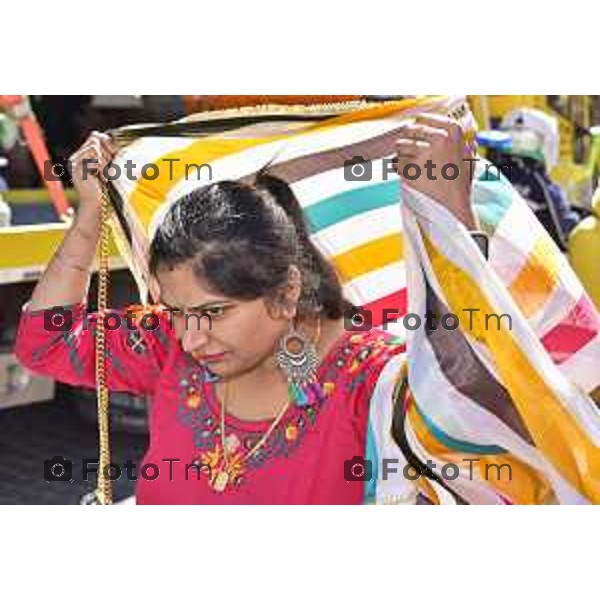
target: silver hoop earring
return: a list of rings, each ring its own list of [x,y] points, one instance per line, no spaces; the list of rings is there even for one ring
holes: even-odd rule
[[[316,347],[310,339],[295,328],[292,322],[289,331],[280,339],[280,348],[276,355],[277,364],[282,370],[288,382],[288,390],[291,400],[298,406],[303,407],[317,403],[321,403],[324,399],[324,394],[317,380],[316,376],[319,359]]]

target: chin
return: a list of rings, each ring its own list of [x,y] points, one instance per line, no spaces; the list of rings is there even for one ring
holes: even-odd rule
[[[206,368],[215,374],[221,376],[221,377],[229,374],[232,370],[231,365],[225,365],[223,361],[212,362],[198,361],[200,365],[201,364]]]

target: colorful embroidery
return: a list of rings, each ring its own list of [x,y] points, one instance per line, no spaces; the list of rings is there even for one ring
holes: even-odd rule
[[[294,441],[298,436],[298,427],[293,423],[289,423],[286,427],[285,432],[285,436],[288,441]]]
[[[128,333],[127,338],[127,344],[129,348],[138,354],[141,354],[147,351],[147,345],[144,339],[143,339],[141,331],[137,329],[133,329]]]

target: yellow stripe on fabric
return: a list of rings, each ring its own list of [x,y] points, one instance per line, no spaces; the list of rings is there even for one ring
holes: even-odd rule
[[[412,402],[408,412],[410,422],[420,442],[429,454],[440,458],[449,463],[455,464],[470,475],[472,470],[472,478],[489,486],[501,495],[516,504],[544,504],[552,494],[551,489],[544,476],[509,453],[491,456],[482,454],[469,454],[452,451],[440,442],[429,429]],[[438,465],[438,470],[444,465]]]
[[[553,291],[558,280],[558,275],[560,268],[559,258],[555,247],[549,237],[545,236],[536,242],[524,266],[509,287],[509,291],[527,318],[531,317],[543,306]]]
[[[432,504],[439,505],[441,504],[440,499],[435,489],[430,482],[426,477],[421,477],[416,481],[418,491],[428,499]]]
[[[566,479],[587,498],[596,503],[600,503],[600,448],[594,445],[574,416],[564,407],[541,375],[532,365],[507,326],[506,320],[502,321],[499,331],[494,320],[489,328],[485,326],[485,316],[495,313],[475,281],[463,270],[440,253],[425,233],[421,231],[431,264],[449,307],[453,313],[462,315],[464,308],[481,310],[474,319],[472,334],[488,348],[493,359],[502,384],[506,387],[516,407],[538,448],[555,466]]]
[[[374,240],[353,248],[332,258],[333,263],[342,283],[344,283],[403,259],[403,241],[400,234],[392,234]]]
[[[155,159],[155,163],[159,166],[159,176],[152,180],[140,177],[130,197],[131,206],[147,234],[148,229],[153,217],[157,210],[164,202],[171,189],[181,181],[186,175],[186,169],[188,165],[204,165],[216,160],[278,139],[277,137],[250,139],[231,139],[205,138],[180,149]],[[197,169],[192,166],[187,173],[188,177],[197,177]],[[180,161],[175,163],[164,162],[172,159]]]

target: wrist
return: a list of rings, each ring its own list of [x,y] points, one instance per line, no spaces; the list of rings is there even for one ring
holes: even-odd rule
[[[93,263],[89,264],[84,264],[80,258],[58,255],[56,258],[56,263],[62,268],[66,268],[74,270],[83,273],[90,274],[93,269]]]
[[[99,230],[101,219],[101,213],[98,207],[89,207],[87,208],[80,206],[77,211],[73,223],[73,227],[79,230],[86,231],[90,233]]]
[[[470,231],[476,231],[480,229],[479,221],[470,202],[466,203],[463,202],[453,206],[448,206],[449,209],[458,220]]]
[[[471,184],[467,185],[462,182],[452,181],[447,181],[445,186],[439,190],[439,201],[469,230],[475,230],[479,229],[479,223],[472,204],[471,197]]]

